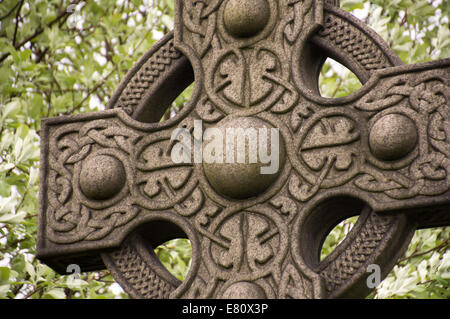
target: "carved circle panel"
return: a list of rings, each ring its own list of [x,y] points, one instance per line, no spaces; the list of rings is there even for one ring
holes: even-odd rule
[[[406,247],[399,239],[412,235],[413,226],[405,222],[405,217],[382,215],[373,211],[365,200],[363,192],[355,194],[342,188],[339,192],[326,189],[345,184],[356,175],[366,159],[361,144],[369,140],[368,128],[363,126],[356,112],[331,107],[352,102],[358,92],[343,99],[333,100],[321,98],[317,87],[318,72],[327,55],[345,64],[355,64],[353,70],[363,83],[369,79],[372,71],[395,65],[400,61],[379,37],[340,9],[325,4],[325,27],[308,41],[298,41],[294,46],[298,55],[294,56],[291,70],[285,69],[286,63],[276,60],[281,55],[266,48],[258,48],[252,56],[242,57],[238,49],[225,52],[215,58],[217,67],[206,72],[204,85],[210,94],[202,96],[198,87],[192,99],[202,106],[210,105],[219,116],[214,116],[211,123],[217,123],[221,118],[243,107],[242,117],[262,113],[261,118],[269,118],[268,109],[288,92],[298,92],[314,104],[326,107],[305,120],[294,133],[282,127],[293,126],[288,117],[281,117],[283,139],[293,136],[291,146],[287,145],[287,162],[280,180],[284,183],[271,186],[280,190],[280,197],[269,188],[270,198],[262,197],[243,202],[215,198],[210,188],[201,186],[206,181],[204,176],[198,177],[200,186],[191,185],[191,193],[184,196],[167,214],[181,216],[183,222],[173,218],[174,225],[198,231],[198,244],[194,252],[194,264],[185,283],[178,282],[164,269],[152,252],[153,246],[139,236],[131,236],[118,250],[101,255],[106,265],[129,293],[135,298],[172,298],[176,297],[207,298],[247,297],[264,298],[309,298],[350,296],[364,297],[367,291],[364,285],[367,264],[377,263],[385,269],[390,269],[392,262]],[[143,100],[150,101],[166,94],[173,97],[192,81],[189,61],[173,48],[173,35],[169,34],[137,64],[113,97],[110,108],[121,107],[132,117],[142,122],[158,122],[158,117],[151,111],[144,111]],[[237,90],[221,90],[220,76],[229,69],[240,69],[250,58],[257,60],[267,59],[280,80],[261,84],[244,96]],[[322,242],[329,230],[349,214],[360,214],[360,218],[348,237],[331,255],[322,262],[318,259]],[[244,38],[237,42],[239,47],[244,47],[270,33],[276,19],[273,15],[277,1],[266,0],[272,10],[266,26],[255,38]],[[293,190],[306,189],[302,183],[313,185],[311,195],[307,198],[292,196]],[[177,77],[183,84],[177,89],[165,88],[161,83]],[[179,122],[190,111],[184,110],[166,126]],[[350,36],[344,44],[340,39],[344,33]],[[291,74],[296,86],[286,83]],[[194,169],[192,174],[198,174],[202,170]],[[223,7],[218,14],[223,20]],[[195,106],[198,114],[202,114],[199,106]],[[277,86],[271,91],[266,85]],[[243,81],[251,86],[254,81]],[[145,87],[145,93],[137,88]]]

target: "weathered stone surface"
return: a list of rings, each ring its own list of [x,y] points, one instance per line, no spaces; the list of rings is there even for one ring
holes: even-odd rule
[[[109,199],[118,194],[125,184],[126,177],[124,168],[120,160],[108,155],[98,155],[94,156],[90,156],[83,161],[82,168],[80,174],[80,188],[84,195],[93,200],[104,200]]]
[[[273,149],[277,152],[276,165],[273,172],[264,173],[264,168],[269,169],[268,162],[263,159],[259,153],[261,144],[260,141],[264,141],[268,151],[264,152],[264,156],[272,150],[271,140],[271,132],[272,126],[258,118],[246,117],[239,117],[231,120],[219,123],[217,128],[223,137],[223,154],[220,158],[220,160],[209,163],[206,157],[203,162],[203,170],[208,181],[216,191],[228,197],[236,199],[245,199],[260,195],[265,191],[276,181],[280,174],[285,160],[285,154],[284,145],[276,138],[277,146]],[[226,157],[231,154],[231,158]]]
[[[249,0],[247,1],[231,0],[225,5],[224,12],[224,24],[227,31],[231,34],[238,37],[250,37],[255,35],[264,29],[268,22],[270,15],[270,8],[268,2],[265,0]]]
[[[450,224],[450,59],[405,66],[382,39],[356,18],[336,7],[337,1],[256,0],[252,1],[215,0],[211,1],[177,0],[175,30],[148,52],[129,73],[111,100],[108,111],[77,116],[48,119],[43,122],[38,257],[61,273],[65,272],[67,265],[77,263],[85,270],[109,268],[116,279],[133,298],[316,298],[363,297],[371,290],[366,286],[367,266],[378,263],[384,277],[406,248],[415,229]],[[265,176],[258,174],[261,163],[227,163],[220,165],[197,162],[174,162],[171,154],[175,146],[171,135],[177,128],[191,133],[200,119],[205,129],[230,127],[278,128],[280,142],[279,171]],[[347,97],[332,99],[321,97],[317,85],[320,68],[327,57],[331,57],[353,70],[364,86]],[[183,284],[167,272],[153,252],[153,247],[177,237],[189,237],[193,248],[192,267]],[[330,229],[342,220],[359,214],[358,222],[340,246],[323,260],[319,259],[321,246]],[[195,91],[190,101],[175,118],[161,123],[159,119],[175,97],[194,80],[195,76]]]
[[[414,150],[417,144],[418,136],[417,129],[414,122],[406,116],[394,113],[385,116],[379,119],[371,128],[369,134],[369,140],[370,148],[375,157],[381,160],[390,161],[398,160],[404,157]]]

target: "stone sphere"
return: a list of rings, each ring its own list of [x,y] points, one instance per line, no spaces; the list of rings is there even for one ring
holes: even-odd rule
[[[224,12],[224,22],[226,30],[233,36],[242,38],[254,36],[263,30],[268,23],[270,16],[270,7],[267,0],[230,0],[226,5]]]
[[[93,200],[104,200],[112,198],[120,192],[124,186],[126,181],[126,173],[122,162],[113,156],[105,155],[95,155],[89,157],[83,161],[80,176],[80,186],[81,190],[86,197]]]
[[[418,137],[417,129],[415,123],[407,116],[399,114],[389,114],[379,119],[373,126],[370,132],[369,139],[369,143],[371,151],[375,157],[381,160],[389,161],[400,160],[409,154],[415,147],[417,145]]]
[[[213,154],[208,148],[208,144],[212,141],[203,140],[203,167],[205,175],[210,184],[218,193],[234,199],[245,199],[259,195],[268,189],[276,180],[281,172],[285,157],[285,149],[281,139],[281,135],[278,131],[278,137],[275,141],[276,145],[272,146],[271,139],[272,131],[273,127],[264,121],[253,117],[239,117],[219,124],[216,128],[220,135],[221,141],[217,141],[222,145],[222,156],[215,161],[208,159],[209,154]],[[264,140],[266,141],[266,152],[262,146]],[[262,159],[260,153],[268,156],[268,158]],[[270,154],[273,147],[274,154]]]
[[[223,295],[223,299],[267,299],[265,292],[260,286],[256,284],[251,282],[247,282],[243,281],[244,282],[238,282],[233,284],[227,288]]]

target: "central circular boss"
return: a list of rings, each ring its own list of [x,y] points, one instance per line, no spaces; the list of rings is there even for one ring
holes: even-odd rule
[[[285,152],[284,145],[281,141],[279,130],[261,119],[250,117],[240,117],[222,121],[217,127],[206,130],[202,147],[204,172],[207,179],[214,190],[221,194],[234,199],[244,199],[260,195],[270,187],[280,175],[285,158]]]

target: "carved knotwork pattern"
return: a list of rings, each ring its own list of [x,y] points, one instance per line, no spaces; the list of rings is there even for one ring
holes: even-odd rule
[[[441,200],[450,189],[449,72],[448,63],[438,72],[434,63],[410,68],[390,68],[389,52],[359,26],[348,21],[331,10],[325,10],[325,20],[320,22],[320,1],[269,1],[271,13],[267,26],[255,37],[237,39],[227,35],[222,19],[221,1],[178,1],[178,45],[188,53],[201,87],[179,116],[168,123],[152,124],[136,123],[129,117],[140,104],[153,83],[181,57],[171,40],[164,44],[136,71],[114,105],[118,109],[99,115],[49,124],[48,183],[46,218],[47,241],[57,245],[71,244],[80,245],[113,238],[115,234],[129,231],[128,225],[139,218],[176,216],[179,226],[195,235],[198,263],[185,284],[178,288],[170,284],[144,260],[132,244],[126,243],[119,250],[108,255],[126,283],[145,298],[185,297],[200,298],[224,297],[235,289],[235,284],[251,283],[260,296],[272,298],[311,298],[321,296],[322,280],[329,293],[341,288],[354,277],[369,258],[380,253],[380,247],[400,227],[394,218],[371,213],[354,240],[319,274],[311,272],[294,244],[300,236],[297,227],[312,206],[332,192],[352,193],[362,197],[376,210],[389,210],[412,203],[419,196]],[[266,191],[245,201],[238,201],[222,195],[210,185],[200,164],[174,163],[170,153],[175,145],[170,136],[175,128],[182,128],[192,133],[194,120],[202,119],[205,128],[213,127],[228,117],[256,117],[277,128],[286,151],[286,161],[280,164],[280,176]],[[323,23],[319,36],[355,61],[373,76],[365,88],[333,105],[321,97],[307,98],[300,93],[308,90],[295,77],[294,48],[312,34],[313,26]],[[400,114],[410,119],[418,133],[418,142],[407,156],[389,163],[373,156],[369,144],[370,131],[376,121],[389,114]],[[86,158],[98,154],[113,156],[125,167],[126,181],[122,191],[110,199],[98,202],[84,196],[79,185],[80,171]]]
[[[278,296],[281,299],[311,299],[314,297],[312,293],[313,289],[311,281],[308,280],[304,274],[299,273],[299,270],[292,264],[288,264],[283,271]]]
[[[290,1],[287,6],[288,12],[286,16],[287,23],[284,31],[284,35],[290,43],[294,43],[297,39],[303,28],[305,24],[305,17],[308,13],[314,9],[314,1],[310,0],[304,1],[298,0],[296,1]]]
[[[109,255],[114,263],[116,270],[120,272],[124,280],[128,281],[134,288],[141,298],[152,299],[165,299],[169,298],[171,292],[175,291],[175,287],[166,281],[153,270],[132,245],[129,243],[121,247],[123,248]]]
[[[324,27],[318,33],[324,40],[329,41],[344,52],[351,56],[369,72],[391,66],[387,59],[377,46],[364,35],[362,31],[340,17],[329,13],[325,15],[324,22]]]
[[[380,216],[377,214],[373,213],[368,216],[368,222],[365,224],[356,238],[347,248],[320,273],[321,277],[325,279],[326,289],[330,293],[336,290],[364,266],[367,260],[375,251],[382,241],[386,238],[386,234],[392,226],[392,222],[391,218]]]
[[[155,52],[155,54],[151,55],[143,65],[129,81],[122,93],[115,107],[121,107],[128,115],[132,115],[134,111],[140,104],[144,95],[161,75],[164,72],[176,61],[180,59],[182,55],[179,51],[174,48],[173,40],[170,40]]]
[[[389,198],[399,200],[412,198],[419,195],[430,196],[439,195],[449,191],[450,173],[448,146],[449,142],[448,121],[450,93],[448,72],[445,68],[442,72],[430,71],[419,72],[408,75],[386,77],[375,86],[372,91],[348,107],[323,109],[311,103],[301,103],[291,114],[291,128],[298,131],[293,137],[296,142],[297,156],[290,158],[298,175],[292,175],[289,182],[289,189],[292,196],[303,203],[309,200],[322,189],[327,189],[343,185],[351,181],[355,186],[381,201],[386,200],[379,194],[384,194]],[[419,135],[418,147],[406,157],[391,164],[375,159],[366,141],[374,122],[388,114],[400,114],[412,120]],[[360,125],[366,121],[369,124]]]
[[[203,199],[202,194],[194,190],[197,183],[195,179],[191,179],[192,173],[192,165],[174,164],[170,156],[171,147],[170,132],[156,134],[151,137],[143,136],[143,132],[129,127],[120,119],[109,120],[99,119],[87,123],[81,122],[63,126],[51,132],[49,163],[49,182],[47,219],[49,235],[48,239],[55,243],[63,244],[74,243],[84,240],[93,241],[107,237],[117,228],[127,224],[144,209],[156,211],[172,208],[187,215],[196,213],[200,208]],[[120,161],[125,168],[126,182],[121,192],[112,198],[104,201],[95,201],[84,195],[80,187],[80,173],[87,156],[108,155]]]
[[[114,202],[108,201],[99,204],[84,197],[81,193],[78,181],[82,161],[96,149],[101,149],[101,154],[114,154],[120,159],[130,155],[132,150],[132,144],[136,138],[135,134],[127,128],[121,128],[107,121],[100,120],[85,125],[80,128],[72,125],[64,126],[58,129],[50,142],[48,206],[47,217],[48,227],[48,238],[55,243],[65,244],[77,242],[83,240],[93,241],[101,239],[108,235],[116,228],[126,224],[138,214],[140,209],[132,204],[129,198],[121,201],[129,192],[122,192]],[[128,186],[133,183],[129,173],[127,182]]]
[[[387,173],[381,174],[376,168],[384,168],[374,163],[375,168],[370,168],[353,182],[356,186],[366,191],[375,192],[381,192],[394,199],[408,199],[419,195],[430,196],[443,194],[450,189],[450,154],[449,147],[450,139],[449,122],[450,106],[450,91],[448,69],[445,69],[441,72],[423,72],[408,78],[402,76],[389,80],[385,90],[375,91],[362,99],[360,103],[356,103],[356,108],[370,112],[385,112],[382,114],[389,114],[396,113],[408,115],[416,120],[418,130],[422,135],[419,139],[417,153],[415,157],[404,163],[396,173],[391,174]]]

